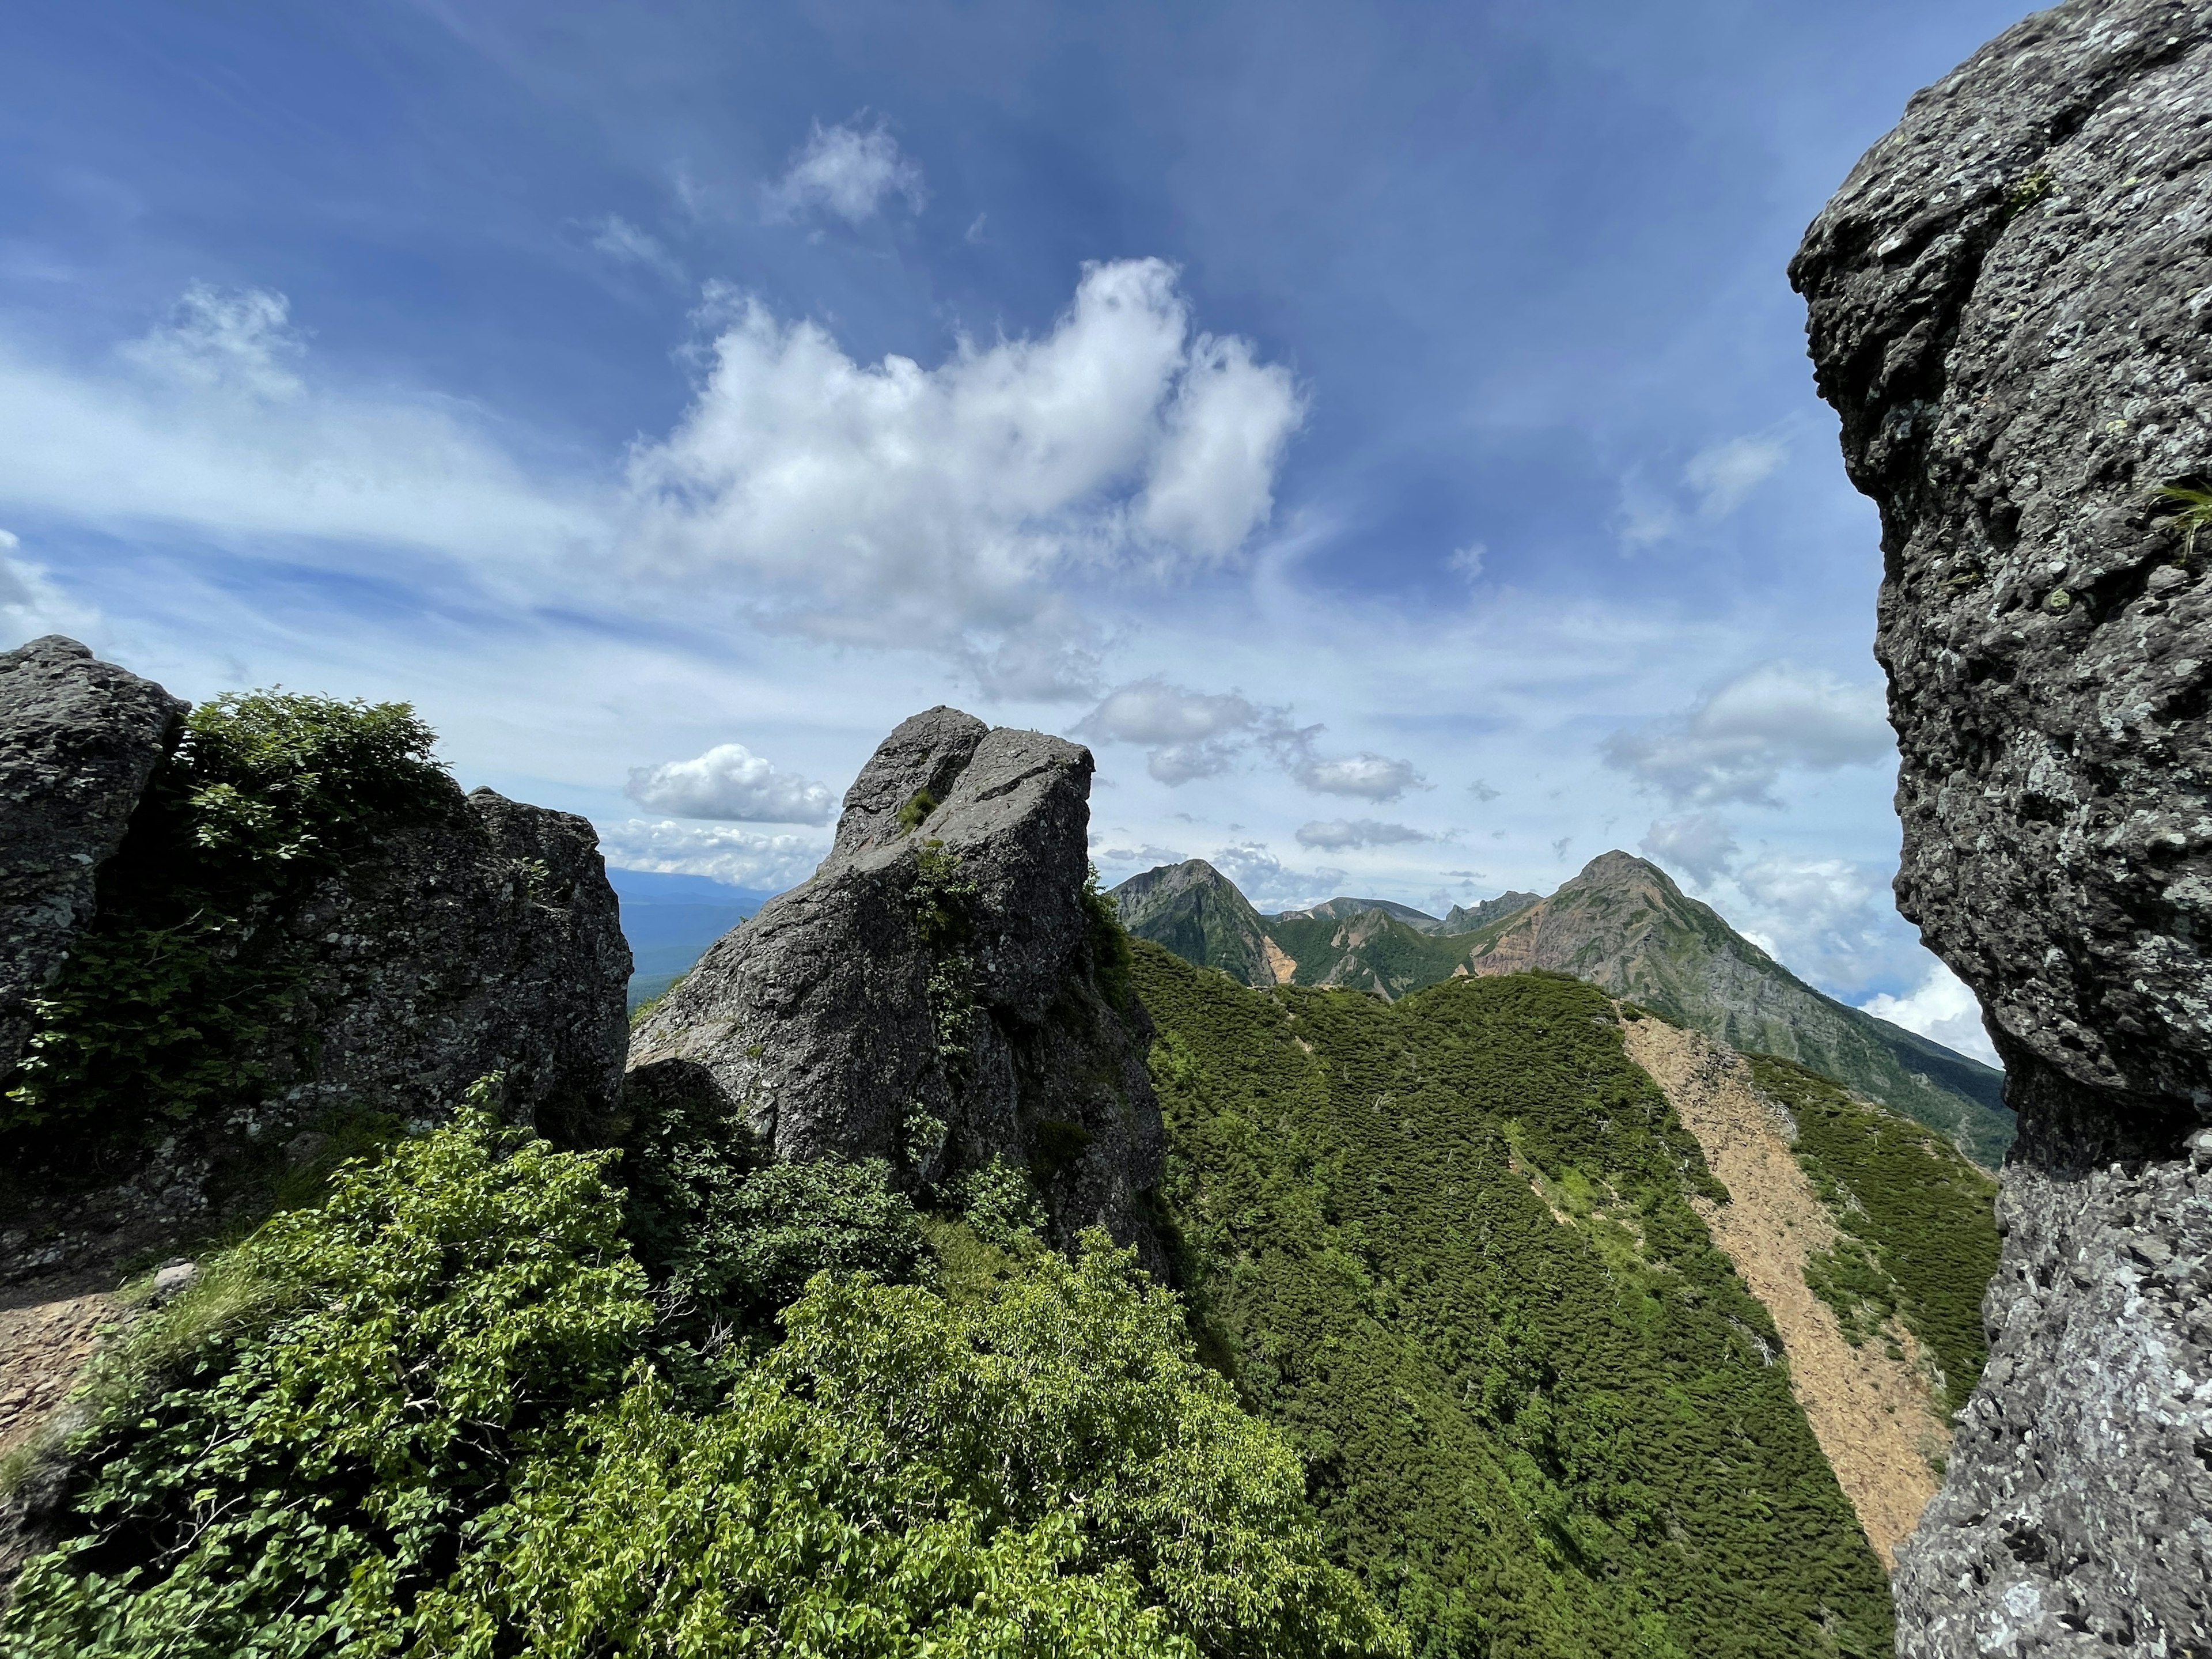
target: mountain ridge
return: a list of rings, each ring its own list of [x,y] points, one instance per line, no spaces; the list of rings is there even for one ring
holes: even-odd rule
[[[1617,849],[1601,854],[1549,896],[1510,894],[1453,915],[1465,919],[1503,905],[1470,930],[1446,933],[1452,918],[1434,920],[1436,932],[1407,923],[1386,902],[1340,899],[1305,910],[1264,915],[1216,868],[1199,859],[1140,873],[1111,890],[1128,931],[1250,986],[1291,983],[1366,990],[1393,1000],[1457,974],[1486,977],[1536,967],[1584,979],[1741,1051],[1774,1054],[1805,1066],[1946,1134],[1977,1161],[1994,1168],[2012,1138],[2002,1073],[1816,990],[1648,861]]]

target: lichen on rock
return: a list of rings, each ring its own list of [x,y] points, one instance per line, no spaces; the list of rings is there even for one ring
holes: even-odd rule
[[[1821,392],[1838,411],[1850,476],[1881,508],[1885,562],[1876,641],[1901,747],[1899,907],[1982,1000],[2021,1122],[2000,1200],[2004,1257],[1984,1306],[1993,1356],[1961,1424],[1946,1485],[1899,1561],[1899,1650],[1909,1655],[2212,1652],[2212,1193],[2191,1152],[2212,1109],[2212,590],[2188,502],[2212,480],[2212,344],[2202,313],[2212,279],[2212,15],[2179,0],[2076,0],[2027,19],[1914,100],[1814,222],[1793,264]]]
[[[1115,981],[1085,889],[1091,757],[1087,749],[1037,732],[988,726],[958,710],[939,707],[905,721],[885,739],[848,792],[832,852],[813,877],[715,944],[632,1034],[630,1086],[646,1092],[694,1087],[742,1109],[759,1139],[782,1159],[885,1158],[910,1185],[946,1188],[999,1159],[1030,1172],[1060,1243],[1096,1224],[1164,1266],[1140,1200],[1162,1172],[1164,1129],[1144,1062],[1152,1032],[1142,1006]]]

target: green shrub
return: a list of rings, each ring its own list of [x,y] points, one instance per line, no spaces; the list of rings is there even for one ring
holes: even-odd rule
[[[1115,902],[1103,889],[1097,866],[1091,865],[1080,894],[1092,963],[1100,988],[1111,1006],[1118,1011],[1127,1011],[1133,989],[1133,963],[1130,938],[1121,921]]]
[[[0,1111],[0,1132],[55,1123],[93,1124],[101,1134],[137,1133],[147,1125],[256,1097],[266,1080],[257,1056],[297,996],[296,974],[264,926],[283,899],[362,853],[396,825],[434,812],[453,797],[450,782],[429,757],[434,738],[408,707],[270,691],[220,697],[192,711],[176,750],[156,769],[121,850],[100,873],[97,922],[75,945],[60,980],[33,1004],[39,1021]]]
[[[1044,1216],[1027,1173],[996,1155],[988,1164],[970,1172],[959,1185],[963,1218],[983,1242],[999,1249],[1012,1249],[1033,1241],[1044,1224]]]
[[[373,1166],[342,1171],[325,1207],[284,1213],[222,1258],[175,1304],[149,1315],[102,1375],[97,1419],[77,1448],[93,1478],[77,1503],[78,1534],[29,1566],[0,1630],[5,1659],[213,1659],[410,1655],[560,1659],[619,1653],[866,1659],[870,1656],[1403,1656],[1404,1639],[1351,1577],[1326,1562],[1294,1454],[1191,1357],[1178,1304],[1097,1235],[1076,1264],[1035,1249],[954,1299],[860,1275],[819,1274],[784,1316],[790,1335],[763,1357],[733,1344],[714,1364],[715,1398],[694,1408],[646,1354],[655,1313],[617,1231],[623,1199],[604,1179],[611,1154],[560,1153],[472,1113]],[[790,1180],[830,1179],[842,1218],[853,1166],[805,1165]]]
[[[648,1378],[590,1420],[580,1455],[539,1462],[494,1540],[423,1612],[438,1652],[765,1654],[855,1659],[904,1654],[1320,1656],[1405,1653],[1402,1639],[1347,1574],[1328,1565],[1304,1505],[1302,1470],[1279,1437],[1237,1409],[1226,1386],[1191,1359],[1177,1305],[1097,1234],[1075,1265],[1043,1252],[994,1299],[956,1306],[924,1290],[825,1278],[786,1314],[788,1339],[736,1381],[726,1406],[696,1419],[673,1413],[666,1390]]]

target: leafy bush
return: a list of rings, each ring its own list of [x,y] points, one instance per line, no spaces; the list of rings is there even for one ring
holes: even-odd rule
[[[178,1304],[149,1316],[104,1377],[101,1411],[79,1449],[96,1474],[78,1503],[82,1534],[30,1566],[0,1631],[6,1659],[316,1656],[807,1656],[1405,1655],[1405,1640],[1349,1575],[1327,1564],[1294,1455],[1192,1358],[1179,1305],[1097,1234],[1076,1264],[1035,1249],[958,1300],[860,1275],[820,1274],[784,1316],[790,1335],[763,1358],[734,1345],[719,1360],[718,1400],[695,1410],[643,1353],[654,1314],[617,1231],[623,1200],[604,1180],[607,1159],[511,1139],[475,1112],[372,1167],[343,1172],[326,1207],[282,1215],[222,1259]]]
[[[981,1239],[997,1249],[1012,1249],[1033,1239],[1044,1224],[1044,1215],[1027,1173],[996,1155],[988,1164],[970,1172],[960,1184],[962,1217]]]
[[[89,1122],[111,1133],[254,1097],[264,1080],[255,1055],[297,993],[281,950],[258,933],[277,901],[356,856],[395,825],[436,811],[453,787],[429,757],[435,738],[408,707],[268,691],[219,697],[191,713],[176,751],[156,770],[121,850],[100,874],[98,921],[76,945],[61,979],[33,1003],[39,1021],[0,1114],[0,1130],[21,1130],[52,1121]]]
[[[1091,865],[1080,892],[1092,963],[1101,989],[1111,1006],[1121,1012],[1127,1009],[1133,988],[1133,963],[1129,936],[1121,920],[1118,907],[1103,889],[1097,866]]]
[[[77,1504],[85,1531],[27,1570],[3,1629],[9,1659],[162,1654],[179,1658],[398,1651],[410,1632],[416,1601],[454,1568],[467,1523],[502,1504],[516,1460],[540,1443],[559,1444],[568,1410],[609,1395],[653,1317],[641,1273],[620,1246],[620,1199],[601,1179],[606,1155],[558,1153],[541,1141],[506,1149],[494,1120],[472,1112],[450,1127],[340,1176],[325,1207],[282,1213],[213,1267],[173,1307],[150,1316],[99,1381],[101,1409],[81,1454],[98,1472]]]

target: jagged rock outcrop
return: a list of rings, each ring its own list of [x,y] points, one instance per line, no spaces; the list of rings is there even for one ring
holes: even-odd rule
[[[34,1024],[28,1000],[59,974],[72,939],[93,919],[96,872],[120,846],[132,811],[187,707],[150,682],[94,658],[87,647],[59,635],[48,635],[0,655],[0,1073],[13,1066]]]
[[[884,742],[848,793],[833,851],[809,882],[774,901],[710,949],[633,1034],[630,1054],[634,1089],[708,1089],[744,1110],[757,1135],[781,1158],[883,1157],[911,1181],[949,1183],[999,1156],[1033,1171],[1058,1238],[1099,1224],[1163,1265],[1139,1199],[1162,1173],[1164,1129],[1144,1063],[1152,1032],[1144,1012],[1110,962],[1113,939],[1084,902],[1091,755],[1082,747],[1034,732],[991,728],[962,712],[941,707],[906,720]]]
[[[2000,1202],[2005,1256],[1985,1307],[1994,1358],[1963,1419],[1947,1483],[1899,1564],[1900,1650],[1910,1655],[2212,1654],[2212,1191],[2203,1166],[2212,1109],[2212,760],[2203,717],[2212,696],[2212,538],[2199,538],[2185,492],[2212,488],[2212,344],[2203,307],[2212,289],[2212,11],[2171,0],[2103,0],[2057,6],[2012,28],[1912,103],[1814,223],[1794,264],[1821,392],[1839,412],[1850,476],[1881,508],[1885,563],[1877,640],[1901,751],[1899,906],[1984,1002],[2021,1124]]]
[[[501,1110],[558,1137],[589,1141],[603,1134],[620,1093],[630,957],[592,825],[584,818],[512,802],[486,789],[468,795],[440,775],[428,797],[329,874],[266,898],[224,931],[222,949],[283,994],[234,1068],[243,1080],[234,1096],[177,1122],[86,1122],[78,1132],[19,1127],[0,1142],[0,1160],[15,1178],[0,1195],[0,1285],[140,1263],[210,1230],[286,1165],[317,1159],[334,1124],[364,1112],[420,1121],[447,1115],[473,1080],[502,1073]],[[142,893],[159,885],[164,866],[159,834],[149,830],[86,856]],[[173,723],[184,707],[118,670],[54,648],[49,659],[89,665],[83,672]],[[33,748],[55,706],[47,701],[22,722],[0,701],[0,756]]]

